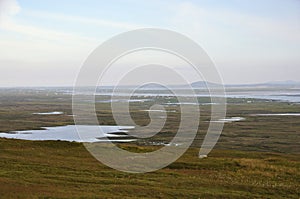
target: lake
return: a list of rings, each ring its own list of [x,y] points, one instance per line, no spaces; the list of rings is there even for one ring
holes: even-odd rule
[[[100,140],[104,137],[113,138],[112,142],[127,142],[136,141],[133,139],[128,139],[128,136],[126,135],[126,131],[135,127],[129,126],[102,126],[78,125],[77,127],[81,129],[86,131],[86,133],[83,140],[77,132],[75,125],[69,125],[67,126],[50,127],[46,127],[42,130],[33,130],[19,131],[8,133],[0,133],[0,137],[6,138],[10,138],[28,140],[60,140],[64,141],[87,142],[104,142],[108,140]]]

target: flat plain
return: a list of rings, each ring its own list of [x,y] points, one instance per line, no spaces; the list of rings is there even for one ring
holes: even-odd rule
[[[209,98],[199,98],[201,114],[198,135],[191,147],[180,159],[165,168],[154,172],[142,174],[131,174],[114,170],[102,164],[92,157],[81,143],[60,141],[34,141],[0,138],[0,198],[300,198],[299,184],[300,180],[300,123],[299,116],[269,116],[256,114],[279,113],[300,113],[300,104],[268,100],[228,98],[227,113],[227,118],[239,117],[245,120],[225,123],[224,129],[220,139],[214,150],[209,154],[208,158],[198,159],[198,153],[210,120],[210,111]],[[21,89],[1,89],[0,96],[0,132],[8,132],[13,133],[14,131],[40,129],[44,127],[68,125],[73,124],[71,96],[55,92],[51,90]],[[164,146],[158,143],[167,143],[176,133],[180,119],[180,106],[167,106],[167,121],[165,126],[158,135],[150,139],[145,139],[132,143],[119,143],[119,147],[135,152],[152,151]],[[137,124],[146,126],[149,122],[149,113],[141,110],[147,109],[154,103],[164,103],[165,99],[161,97],[153,97],[153,101],[131,102],[131,116]],[[107,125],[115,125],[110,108],[110,103],[98,102],[96,106],[99,123]],[[37,115],[32,113],[62,111],[62,115]]]

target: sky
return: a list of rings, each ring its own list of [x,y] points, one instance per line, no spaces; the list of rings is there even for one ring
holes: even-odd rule
[[[216,66],[225,84],[243,84],[274,81],[282,81],[289,80],[300,81],[300,0],[294,0],[200,0],[183,1],[177,0],[154,0],[150,1],[142,0],[116,0],[112,1],[80,0],[73,1],[69,0],[60,1],[56,0],[0,0],[0,87],[29,86],[72,86],[82,65],[92,51],[103,42],[118,34],[135,29],[152,27],[173,30],[185,35],[195,41],[204,49]],[[199,80],[191,76],[192,81]],[[186,73],[191,72],[186,69]]]

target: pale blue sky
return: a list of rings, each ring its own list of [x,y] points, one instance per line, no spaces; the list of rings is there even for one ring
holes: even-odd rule
[[[72,85],[83,62],[92,50],[106,40],[117,34],[138,28],[151,27],[164,28],[174,30],[186,35],[200,44],[215,63],[221,74],[225,83],[248,83],[285,80],[293,80],[300,81],[300,0],[226,0],[207,0],[181,1],[177,0],[167,1],[118,0],[114,1],[52,0],[0,0],[0,86],[49,86]]]

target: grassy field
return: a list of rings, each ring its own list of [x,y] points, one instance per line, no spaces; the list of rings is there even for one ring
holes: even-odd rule
[[[268,102],[264,100],[255,100],[251,99],[252,103],[246,103],[250,99],[228,99],[228,117],[245,117],[244,121],[226,123],[220,140],[215,148],[208,158],[202,159],[198,158],[199,147],[208,126],[210,106],[200,106],[202,116],[198,136],[192,147],[178,160],[164,169],[155,172],[143,174],[132,174],[116,171],[100,163],[92,157],[81,143],[55,141],[26,141],[0,138],[0,198],[300,198],[299,184],[300,180],[300,153],[299,138],[300,126],[299,117],[259,116],[252,116],[252,114],[263,113],[300,113],[300,105],[296,103]],[[0,132],[6,132],[21,130],[39,129],[46,126],[55,126],[73,124],[71,105],[71,99],[69,95],[60,95],[53,91],[19,90],[19,91],[8,89],[0,91]],[[176,132],[178,124],[178,113],[169,112],[166,125],[161,134],[153,139],[168,141]],[[101,124],[114,124],[108,103],[97,103],[97,111]],[[140,152],[154,150],[159,146],[149,146],[144,140],[136,143],[126,144],[120,144],[121,147],[131,151]],[[140,103],[133,103],[131,113],[137,124],[145,125],[150,121],[147,113],[138,110]],[[43,116],[31,114],[38,112],[50,112],[52,111],[63,111],[64,115],[51,115]],[[150,106],[152,102],[146,102],[142,108]],[[180,107],[168,107],[175,110]]]
[[[77,143],[50,141],[26,141],[1,139],[0,168],[1,166],[0,179],[1,186],[0,191],[1,197],[6,198],[128,198],[245,198],[299,198],[300,163],[299,156],[274,153],[245,152],[229,150],[214,150],[208,158],[200,160],[197,156],[198,149],[192,148],[176,162],[161,170],[152,173],[142,174],[128,174],[111,169],[96,161],[81,144]],[[141,146],[130,145],[122,145],[138,151],[145,148]]]

